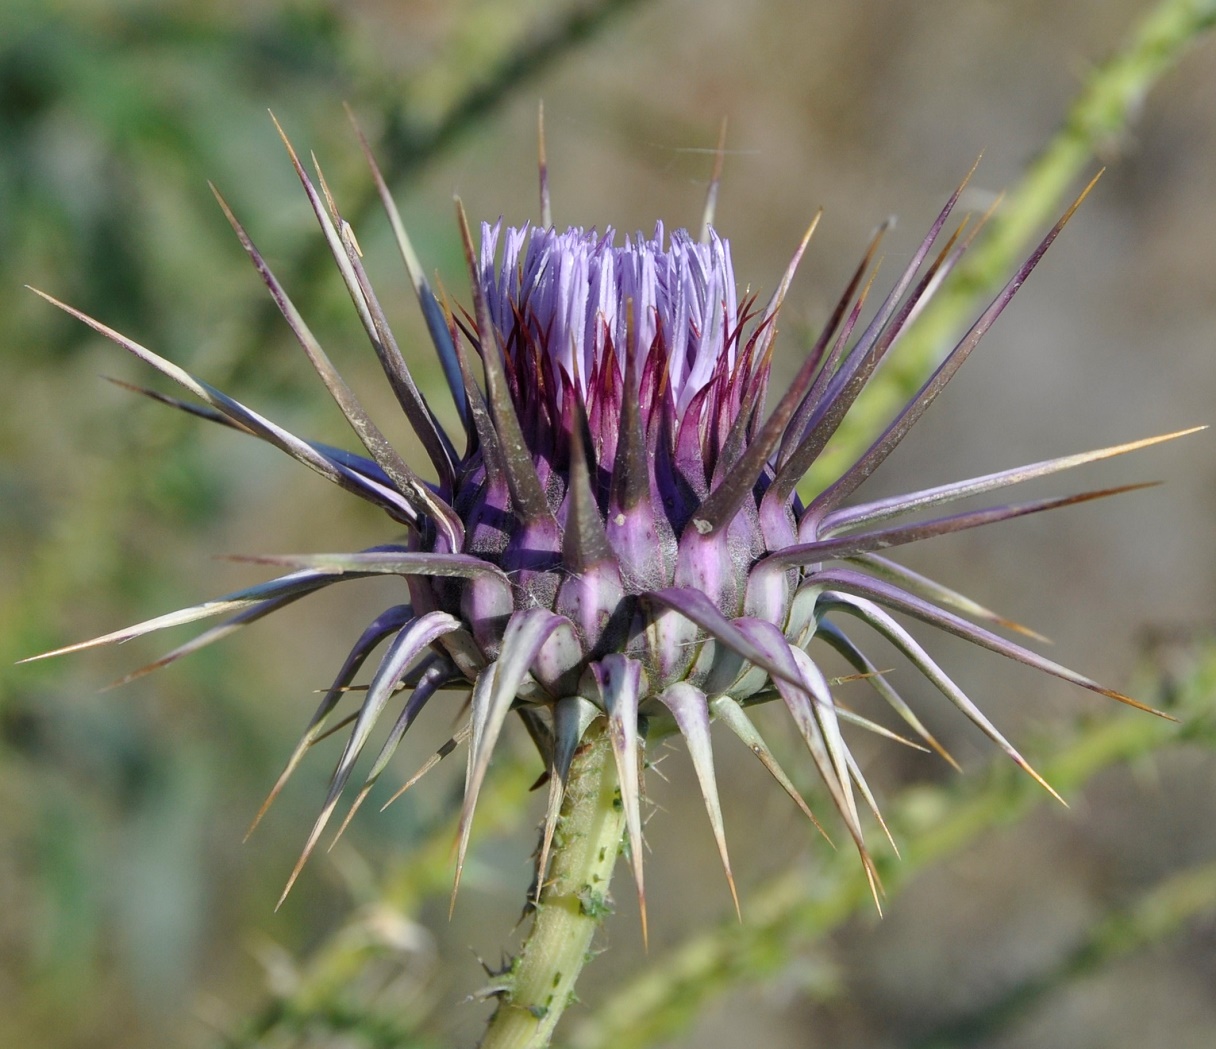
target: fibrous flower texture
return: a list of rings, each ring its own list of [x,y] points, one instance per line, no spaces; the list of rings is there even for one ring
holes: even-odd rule
[[[353,705],[349,734],[301,865],[323,831],[385,711],[395,715],[352,808],[363,800],[423,707],[455,691],[468,716],[453,742],[469,746],[456,875],[459,882],[475,807],[505,721],[515,711],[537,744],[549,781],[549,804],[538,865],[542,880],[572,758],[588,726],[604,717],[613,747],[637,890],[642,893],[641,771],[646,742],[676,731],[685,738],[728,879],[730,870],[710,740],[710,723],[718,720],[749,747],[808,816],[811,812],[752,723],[746,708],[765,699],[783,703],[872,879],[859,807],[877,808],[845,731],[892,732],[842,706],[814,657],[818,643],[842,656],[904,722],[913,741],[947,755],[860,645],[857,630],[889,641],[929,683],[1037,780],[1024,759],[905,628],[909,617],[1092,691],[1137,704],[1009,638],[1020,629],[958,593],[887,558],[889,548],[1117,492],[1120,488],[942,515],[949,504],[1168,439],[1152,438],[868,502],[853,497],[938,395],[1032,271],[1077,205],[1067,212],[871,446],[816,495],[801,496],[798,487],[888,354],[965,252],[972,236],[947,229],[961,189],[952,195],[884,299],[869,307],[867,282],[883,226],[786,390],[770,389],[780,309],[813,225],[768,304],[738,292],[729,245],[710,227],[711,205],[699,237],[657,226],[652,237],[551,227],[543,163],[541,226],[482,225],[480,252],[459,214],[471,279],[470,310],[441,304],[425,278],[374,161],[376,178],[462,427],[446,433],[408,370],[365,273],[354,237],[319,177],[320,191],[287,148],[383,371],[430,461],[425,469],[405,462],[362,408],[241,226],[220,200],[241,242],[305,352],[356,433],[364,451],[354,453],[299,438],[104,324],[66,309],[188,390],[202,405],[142,392],[270,443],[388,515],[389,542],[360,552],[266,559],[291,570],[268,582],[65,649],[71,651],[213,616],[224,620],[151,665],[159,667],[334,582],[379,575],[402,577],[402,602],[374,616],[342,665],[271,796],[344,705]],[[352,688],[363,664],[384,644],[365,688]]]

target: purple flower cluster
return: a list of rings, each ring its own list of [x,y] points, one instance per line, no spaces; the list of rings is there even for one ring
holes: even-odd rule
[[[870,503],[851,499],[939,394],[1025,280],[1077,206],[1067,212],[874,443],[825,488],[804,501],[797,489],[875,372],[967,249],[972,236],[943,235],[962,188],[951,197],[885,298],[869,308],[867,276],[884,230],[879,231],[790,385],[767,403],[780,309],[813,224],[768,305],[738,299],[728,244],[708,227],[698,241],[682,230],[616,242],[613,232],[484,226],[479,254],[460,212],[473,303],[468,313],[442,308],[429,287],[381,177],[372,167],[460,418],[462,433],[447,433],[409,372],[369,281],[349,227],[290,154],[384,374],[431,462],[429,479],[401,458],[346,385],[240,224],[224,210],[283,315],[364,447],[360,454],[301,439],[98,321],[63,307],[192,392],[202,405],[151,396],[275,445],[343,488],[383,509],[408,538],[364,552],[258,559],[292,569],[274,580],[67,649],[123,640],[164,627],[220,615],[224,621],[154,663],[158,667],[337,581],[387,574],[402,577],[402,602],[372,617],[318,708],[271,798],[341,705],[353,705],[350,733],[301,863],[318,840],[386,708],[399,708],[350,812],[366,797],[420,711],[446,690],[468,695],[469,718],[452,742],[470,746],[457,872],[463,864],[476,801],[505,721],[516,711],[538,745],[551,790],[539,871],[543,871],[573,754],[591,722],[608,719],[639,894],[642,890],[640,752],[647,742],[674,730],[685,737],[728,878],[730,871],[710,740],[710,721],[723,723],[755,753],[799,806],[810,811],[751,722],[746,706],[769,699],[784,704],[871,877],[858,802],[878,810],[844,729],[894,733],[840,705],[809,649],[820,642],[844,657],[908,727],[912,743],[948,756],[854,638],[858,625],[886,640],[1019,765],[1039,777],[898,618],[912,618],[1095,692],[1138,705],[1009,638],[1024,629],[885,556],[895,546],[1118,492],[1124,488],[928,517],[938,507],[1168,439],[1162,437],[1047,461]],[[361,666],[384,643],[366,690],[350,690]]]

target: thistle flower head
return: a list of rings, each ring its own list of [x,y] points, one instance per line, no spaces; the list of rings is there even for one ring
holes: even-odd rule
[[[406,463],[364,411],[235,217],[220,203],[288,324],[363,445],[359,454],[300,439],[106,325],[63,307],[186,388],[202,405],[152,396],[275,445],[318,473],[383,510],[405,538],[361,552],[257,559],[291,569],[273,580],[63,650],[70,651],[213,616],[224,620],[143,670],[163,665],[336,581],[386,574],[403,578],[402,602],[372,617],[316,710],[269,802],[341,705],[353,703],[352,727],[300,864],[315,846],[385,711],[397,712],[349,812],[364,800],[423,707],[451,689],[469,696],[467,719],[453,740],[470,748],[457,863],[458,882],[476,803],[505,721],[515,711],[535,740],[548,775],[549,804],[539,866],[542,875],[573,754],[589,724],[606,717],[616,760],[638,893],[642,894],[640,753],[648,738],[674,730],[685,737],[728,879],[730,870],[710,741],[713,719],[746,743],[804,812],[811,813],[746,714],[750,704],[773,699],[785,705],[829,796],[873,879],[859,808],[878,810],[845,731],[893,732],[842,707],[813,655],[819,643],[843,656],[905,723],[912,742],[948,756],[855,640],[856,626],[887,640],[946,698],[1037,780],[1024,759],[914,638],[901,620],[915,619],[1092,691],[1140,706],[1010,638],[1024,629],[884,556],[891,547],[1109,494],[1122,488],[942,515],[947,504],[1169,439],[1161,436],[865,503],[852,497],[933,401],[1036,265],[1071,214],[1069,210],[880,436],[852,465],[806,502],[797,490],[884,358],[968,248],[970,237],[945,232],[962,188],[953,194],[885,298],[869,310],[867,276],[885,227],[879,230],[812,348],[786,390],[769,391],[780,306],[814,227],[803,238],[777,291],[764,306],[737,291],[728,244],[706,224],[701,238],[657,225],[651,238],[575,228],[482,226],[479,251],[459,214],[471,282],[469,309],[441,305],[425,278],[380,174],[371,164],[464,431],[449,435],[413,381],[366,275],[352,234],[320,178],[320,190],[287,148],[387,380],[430,460],[425,470]],[[350,689],[364,664],[382,644],[365,690]]]

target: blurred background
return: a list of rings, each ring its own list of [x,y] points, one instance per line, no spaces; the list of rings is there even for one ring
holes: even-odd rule
[[[1124,42],[1150,6],[1139,0],[1016,3],[780,0],[405,0],[182,2],[9,0],[0,11],[0,783],[0,1044],[48,1047],[472,1045],[489,1006],[469,998],[508,949],[528,883],[538,801],[524,796],[540,768],[522,731],[504,748],[453,920],[446,917],[459,757],[382,814],[369,804],[334,851],[316,855],[282,909],[273,907],[318,806],[336,750],[308,761],[248,844],[241,837],[349,644],[395,592],[391,583],[347,583],[118,692],[99,689],[190,636],[187,632],[15,669],[14,660],[256,582],[264,574],[216,555],[351,550],[391,539],[383,520],[267,448],[144,400],[100,378],[158,384],[138,363],[22,289],[33,284],[102,319],[298,433],[345,445],[344,425],[275,314],[206,186],[217,184],[386,431],[410,448],[266,111],[322,163],[424,386],[441,387],[342,102],[349,102],[376,147],[421,257],[458,301],[466,301],[451,195],[459,191],[472,217],[536,218],[536,104],[544,100],[555,222],[629,230],[697,224],[721,118],[730,125],[718,220],[741,280],[767,297],[817,206],[827,211],[785,308],[786,372],[832,306],[877,221],[898,214],[883,273],[893,274],[981,151],[967,205],[983,209],[1051,139],[1090,72]],[[1011,799],[920,858],[910,835],[882,921],[861,901],[831,912],[837,860],[749,758],[720,741],[725,817],[746,924],[739,933],[686,757],[676,749],[650,778],[650,954],[642,951],[635,903],[624,885],[563,1036],[574,1046],[643,1044],[644,991],[716,945],[723,963],[695,987],[666,987],[669,1018],[653,1045],[1207,1047],[1216,1039],[1216,922],[1211,893],[1140,938],[1127,933],[1177,875],[1216,860],[1216,765],[1209,733],[1139,720],[1093,776],[1061,763],[1069,810],[1022,793],[987,744],[904,672],[906,692],[968,771],[966,786],[942,762],[861,740],[867,774],[913,830],[992,794]],[[981,348],[867,492],[895,492],[1216,420],[1216,40],[1203,36],[1140,105],[1131,129],[1098,144],[1107,175]],[[1216,614],[1216,463],[1210,431],[1036,490],[1036,494],[1149,479],[1165,487],[930,543],[904,560],[1053,638],[1052,657],[1153,703],[1212,695],[1196,683]],[[1014,741],[1045,768],[1126,719],[1110,703],[944,638],[930,648]],[[391,769],[407,777],[453,728],[432,712]],[[772,914],[795,914],[772,940],[745,938]],[[782,891],[824,906],[781,912]]]

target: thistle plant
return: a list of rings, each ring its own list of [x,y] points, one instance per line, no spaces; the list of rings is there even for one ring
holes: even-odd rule
[[[291,160],[384,374],[429,463],[407,464],[358,401],[222,196],[219,203],[289,327],[363,446],[358,453],[299,438],[116,330],[38,292],[185,388],[200,404],[139,387],[137,392],[267,442],[387,514],[388,542],[360,552],[248,558],[287,570],[275,579],[51,653],[63,654],[217,616],[222,621],[124,680],[165,665],[336,582],[389,574],[403,579],[401,602],[371,617],[314,713],[255,824],[313,744],[342,726],[349,731],[319,814],[284,896],[321,838],[387,710],[394,715],[338,832],[370,793],[423,708],[438,701],[464,713],[462,727],[422,771],[463,743],[468,750],[464,797],[458,823],[453,902],[465,862],[476,806],[506,721],[515,712],[537,747],[549,798],[537,852],[534,928],[515,962],[487,990],[499,999],[484,1046],[546,1045],[611,900],[609,882],[621,844],[627,850],[646,939],[642,805],[647,749],[675,733],[685,740],[729,888],[738,909],[710,739],[715,720],[741,740],[814,823],[819,823],[749,716],[747,708],[770,700],[784,705],[878,899],[882,889],[865,841],[863,810],[883,819],[845,732],[868,731],[951,758],[856,638],[857,627],[890,643],[929,683],[1045,789],[1054,792],[901,621],[909,617],[1065,681],[1144,710],[1152,709],[1033,651],[1022,639],[1034,633],[886,556],[890,548],[1144,487],[1136,484],[946,513],[952,504],[1181,436],[1181,431],[871,501],[854,496],[941,392],[1020,288],[1093,185],[1087,187],[869,448],[818,492],[801,486],[875,373],[971,245],[983,224],[953,219],[966,180],[954,191],[885,296],[872,296],[883,223],[786,389],[770,390],[781,308],[819,217],[808,228],[770,299],[738,292],[728,243],[712,227],[720,166],[715,169],[698,237],[657,224],[651,237],[552,225],[542,138],[540,225],[481,224],[479,246],[456,203],[471,288],[463,306],[435,295],[369,149],[360,137],[455,407],[460,431],[448,433],[412,376],[364,268],[358,244],[317,167],[315,182],[283,136]],[[816,658],[819,643],[843,658],[905,725],[902,736],[842,704]],[[355,682],[380,645],[385,646],[364,686]]]

